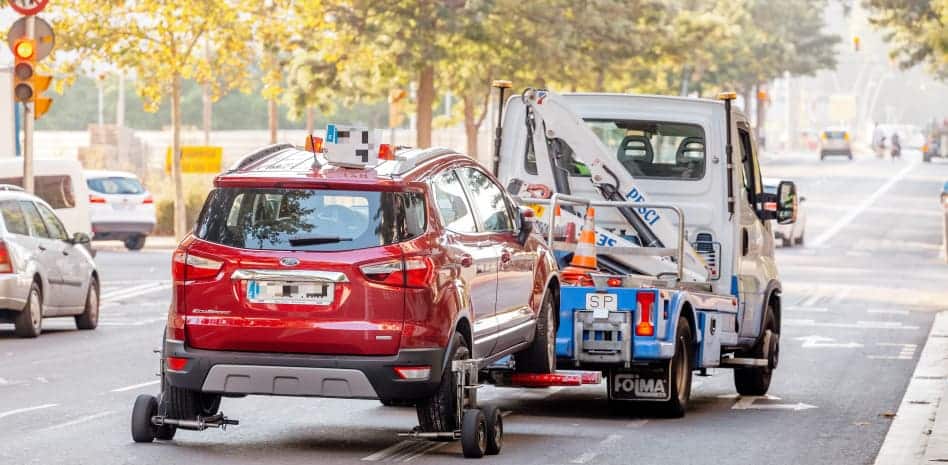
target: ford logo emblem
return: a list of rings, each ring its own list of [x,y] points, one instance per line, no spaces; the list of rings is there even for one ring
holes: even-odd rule
[[[298,265],[300,263],[299,259],[292,257],[284,257],[280,259],[280,261],[281,265],[290,267]]]

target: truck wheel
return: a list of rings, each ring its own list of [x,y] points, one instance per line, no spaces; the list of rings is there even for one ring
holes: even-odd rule
[[[21,310],[14,321],[15,325],[14,331],[16,336],[27,338],[34,338],[40,335],[42,331],[42,319],[43,315],[42,302],[42,295],[38,285],[35,281],[31,287],[29,293],[26,306]]]
[[[461,433],[461,439],[463,455],[467,458],[482,458],[487,448],[487,438],[486,423],[484,413],[479,409],[466,409],[463,414],[463,425]]]
[[[423,432],[449,432],[457,430],[460,426],[456,418],[456,387],[460,380],[451,369],[451,360],[462,360],[470,358],[470,352],[463,337],[460,333],[455,333],[451,343],[452,351],[449,356],[440,384],[436,392],[430,397],[421,400],[416,403],[416,411],[420,427]]]
[[[769,389],[772,373],[772,367],[739,368],[734,368],[734,381],[737,392],[741,395],[748,396],[761,396],[766,394]],[[763,335],[769,330],[773,335],[778,336],[776,321],[771,304],[767,304],[762,334],[761,337],[753,349],[748,355],[754,358],[763,358],[765,353],[764,346],[765,337]],[[775,343],[771,351],[779,350],[779,345]]]
[[[500,453],[503,443],[503,419],[500,409],[495,406],[491,405],[483,408],[486,422],[485,428],[486,432],[486,442],[485,455],[496,455]]]
[[[692,366],[693,353],[692,346],[693,339],[690,324],[686,318],[680,317],[678,322],[675,354],[671,362],[670,375],[670,399],[657,404],[658,412],[670,418],[680,418],[686,414],[691,392],[693,371]]]
[[[85,308],[83,313],[74,317],[77,328],[81,330],[93,330],[97,327],[99,315],[99,308],[98,285],[96,278],[90,278],[90,283],[85,304]]]
[[[151,417],[156,414],[158,404],[156,399],[153,395],[142,394],[137,397],[134,404],[131,420],[131,430],[133,440],[138,443],[147,443],[152,442],[155,438],[155,428],[151,421]]]
[[[551,290],[546,293],[539,312],[535,330],[535,338],[530,347],[514,355],[515,367],[518,372],[531,373],[552,373],[556,367],[556,324],[555,315],[556,307],[554,294]]]
[[[131,251],[136,251],[141,249],[145,246],[146,236],[142,235],[134,235],[124,240],[124,244],[127,249]]]
[[[173,386],[165,379],[162,399],[165,404],[165,414],[169,417],[175,419],[194,419],[198,416],[206,417],[216,414],[219,409],[221,401],[221,396],[217,394],[211,394],[193,391]]]

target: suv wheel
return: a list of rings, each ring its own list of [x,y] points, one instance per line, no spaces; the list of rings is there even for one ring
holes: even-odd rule
[[[551,290],[546,293],[540,309],[536,325],[536,334],[532,346],[514,355],[517,371],[529,373],[552,373],[556,366],[556,355],[555,350],[556,330],[554,292]]]
[[[416,410],[420,428],[424,432],[448,432],[457,430],[459,427],[456,416],[456,387],[459,381],[452,371],[450,361],[457,360],[462,360],[470,358],[470,351],[461,333],[455,333],[451,342],[452,352],[449,356],[446,368],[443,372],[441,382],[437,390],[431,397],[420,400],[416,404]]]
[[[78,329],[83,330],[94,330],[97,326],[99,315],[99,308],[98,285],[96,278],[90,278],[89,289],[85,304],[85,308],[83,313],[74,317]]]
[[[20,311],[15,320],[15,333],[18,337],[35,338],[42,332],[42,319],[43,315],[42,304],[42,295],[38,285],[35,281],[31,286],[26,306]]]

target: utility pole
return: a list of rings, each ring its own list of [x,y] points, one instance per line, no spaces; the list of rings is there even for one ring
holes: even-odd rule
[[[34,193],[33,161],[34,145],[33,139],[35,119],[30,103],[23,103],[23,127],[24,131],[23,142],[23,186],[26,191],[30,193]],[[26,17],[26,38],[30,39],[34,39],[35,35],[35,17],[31,15]]]

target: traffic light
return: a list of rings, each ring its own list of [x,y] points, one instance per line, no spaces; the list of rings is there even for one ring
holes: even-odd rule
[[[14,97],[17,102],[26,103],[32,102],[34,95],[33,82],[36,52],[36,44],[33,39],[21,38],[14,43],[13,50],[15,58],[14,71]]]
[[[852,39],[853,45],[853,50],[856,52],[860,51],[861,40],[859,36],[855,35]]]

